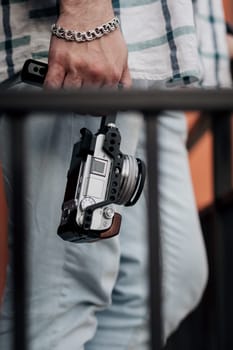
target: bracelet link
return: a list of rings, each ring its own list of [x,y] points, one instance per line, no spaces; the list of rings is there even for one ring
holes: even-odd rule
[[[100,38],[104,35],[106,35],[114,31],[120,26],[120,22],[118,18],[119,17],[114,17],[113,19],[108,22],[101,25],[92,30],[89,30],[85,32],[82,32],[63,28],[54,24],[51,27],[51,33],[57,37],[63,39],[67,41],[75,41],[79,43],[81,42],[90,41]]]

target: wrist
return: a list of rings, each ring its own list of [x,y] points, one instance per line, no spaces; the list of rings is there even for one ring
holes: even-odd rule
[[[63,39],[67,41],[75,41],[79,43],[81,42],[92,41],[96,39],[98,39],[105,35],[107,35],[119,28],[119,20],[116,16],[109,21],[97,27],[84,32],[77,31],[72,29],[67,29],[60,26],[56,24],[53,24],[51,28],[51,33],[57,37]]]

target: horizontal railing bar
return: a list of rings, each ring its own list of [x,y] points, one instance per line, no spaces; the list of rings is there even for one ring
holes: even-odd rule
[[[168,90],[127,90],[119,91],[102,89],[96,90],[86,90],[82,89],[75,91],[67,91],[63,90],[49,91],[42,90],[36,91],[0,91],[0,110],[6,112],[25,111],[23,112],[38,111],[59,111],[64,112],[73,111],[79,113],[105,114],[117,110],[137,110],[150,113],[154,111],[163,110],[203,110],[208,111],[233,110],[233,89],[190,89]]]

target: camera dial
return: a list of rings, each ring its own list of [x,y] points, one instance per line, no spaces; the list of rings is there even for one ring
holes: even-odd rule
[[[91,197],[87,196],[83,198],[80,203],[80,207],[83,212],[87,207],[88,207],[94,204],[95,204],[95,200]]]

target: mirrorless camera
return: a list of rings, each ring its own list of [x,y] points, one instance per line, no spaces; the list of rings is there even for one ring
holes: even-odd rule
[[[141,160],[130,155],[124,154],[120,151],[121,138],[120,131],[116,126],[113,118],[102,117],[100,127],[96,134],[85,128],[80,129],[80,141],[74,144],[70,165],[68,172],[60,224],[58,228],[58,235],[65,240],[73,242],[89,242],[101,239],[112,237],[119,233],[121,222],[121,215],[115,211],[116,205],[132,206],[136,203],[143,189],[145,178],[145,165]],[[40,85],[43,81],[47,71],[47,64],[33,60],[28,60],[25,63],[22,73],[22,80],[29,83],[33,83]]]
[[[94,135],[87,129],[81,129],[81,140],[74,145],[70,168],[68,172],[67,182],[64,200],[62,207],[62,215],[58,233],[63,239],[71,241],[89,241],[94,239],[111,237],[119,233],[121,217],[115,210],[114,204],[129,206],[134,205],[139,197],[143,188],[145,177],[145,167],[142,161],[129,155],[123,154],[120,150],[121,135],[118,129],[114,124],[105,125]]]

